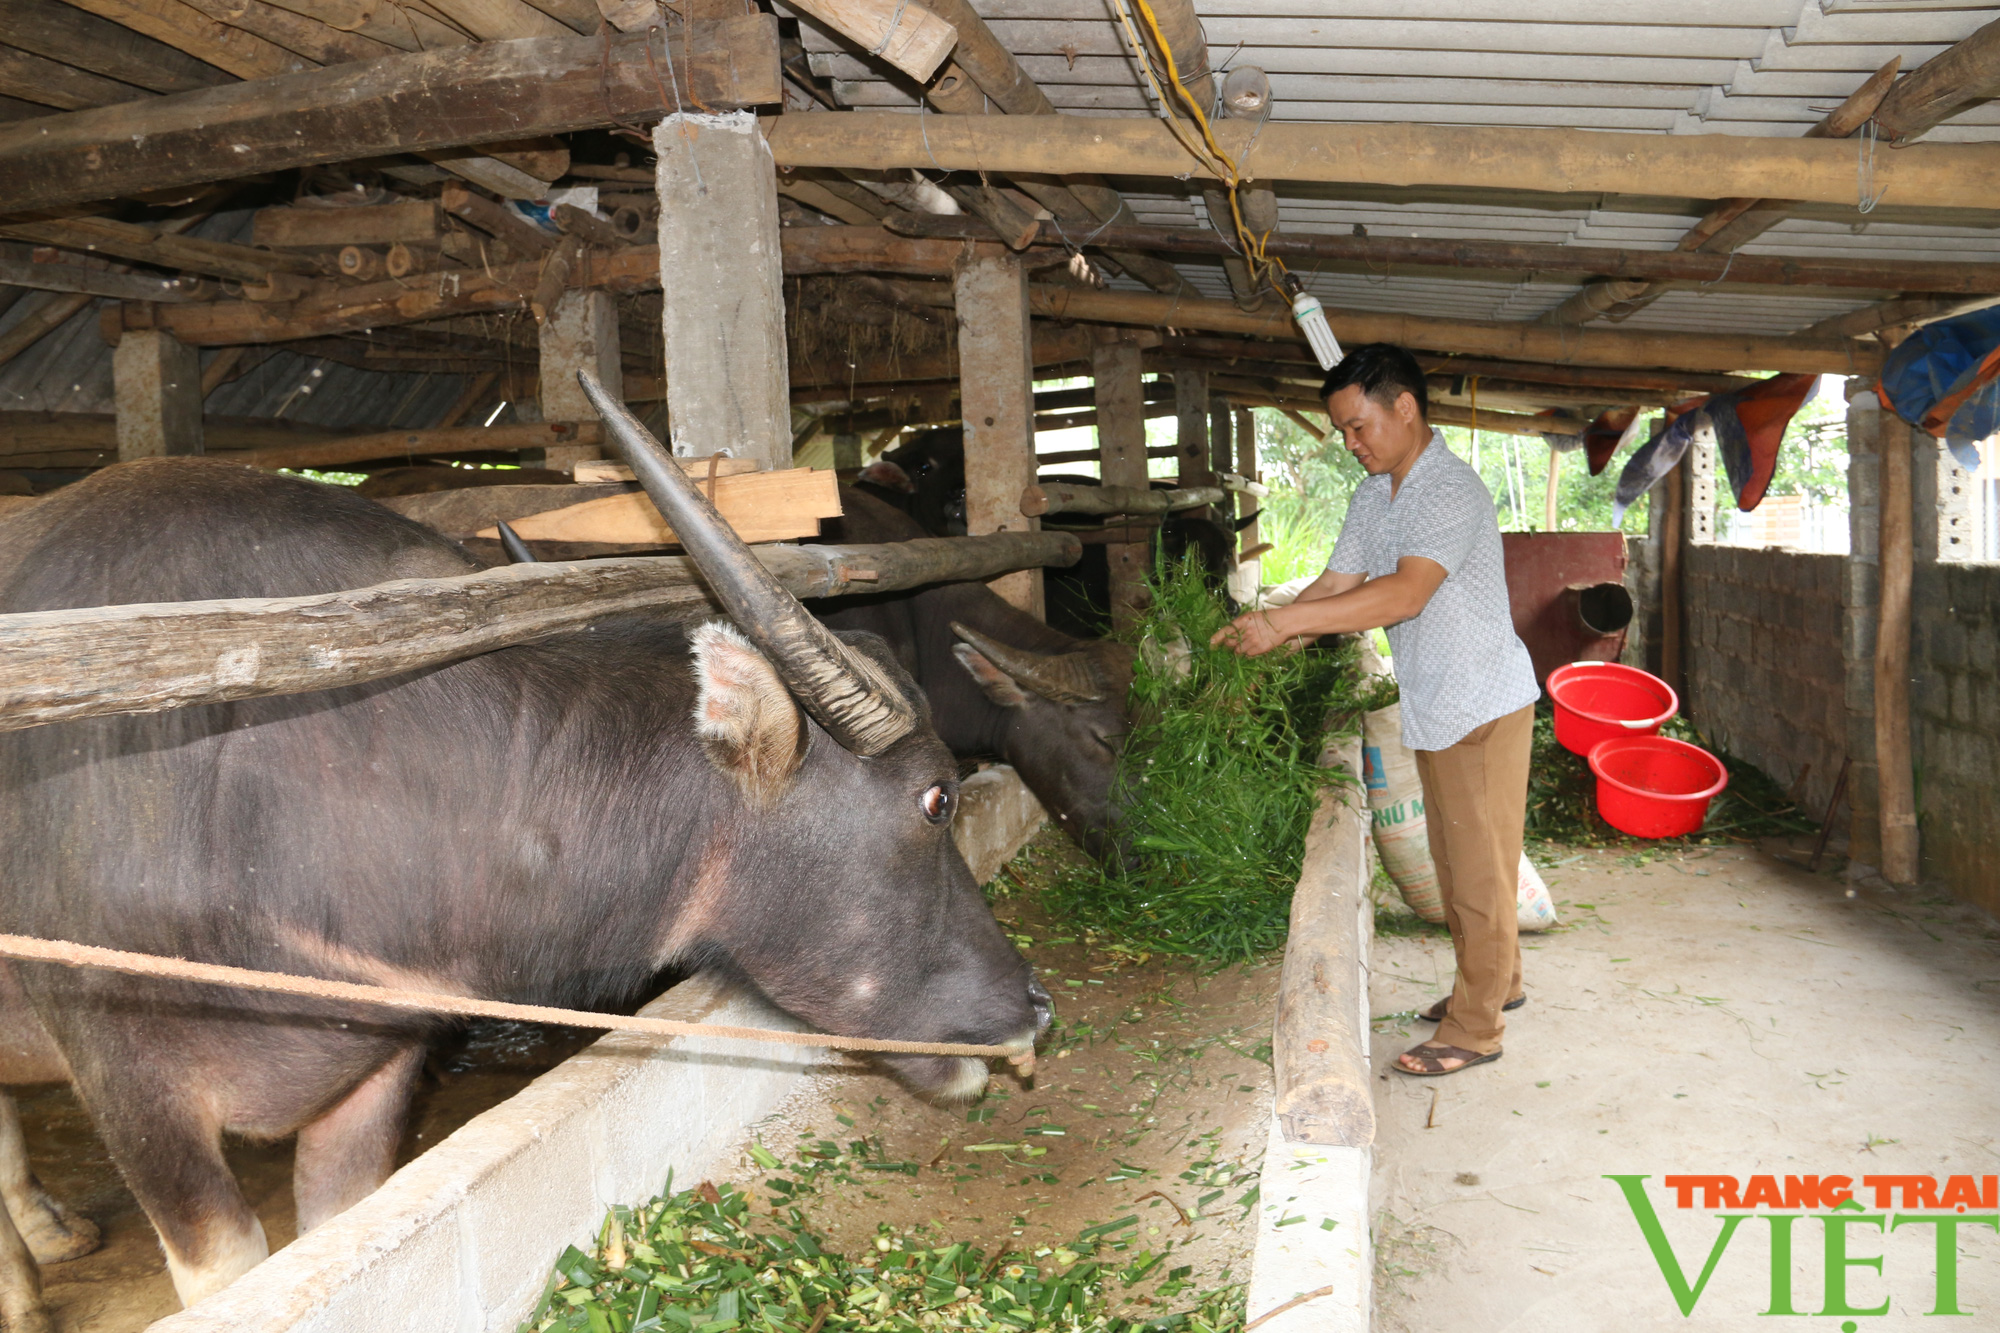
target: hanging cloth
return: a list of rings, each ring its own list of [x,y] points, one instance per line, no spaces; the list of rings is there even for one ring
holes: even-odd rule
[[[1895,348],[1885,362],[1878,393],[1883,403],[1904,420],[1934,436],[1966,442],[1985,439],[2000,431],[2000,307],[1981,310],[1924,326]]]

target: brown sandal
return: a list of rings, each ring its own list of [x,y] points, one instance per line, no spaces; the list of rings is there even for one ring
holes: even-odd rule
[[[1426,1067],[1421,1070],[1411,1070],[1402,1064],[1400,1058],[1392,1065],[1398,1072],[1414,1077],[1434,1077],[1456,1073],[1480,1064],[1498,1060],[1503,1052],[1499,1050],[1484,1054],[1447,1045],[1425,1043],[1403,1053],[1416,1059]],[[1463,1060],[1463,1063],[1447,1068],[1441,1062],[1446,1058]]]
[[[1448,1011],[1449,995],[1441,998],[1430,1007],[1416,1015],[1419,1020],[1435,1024],[1443,1021]],[[1519,1009],[1525,1005],[1527,998],[1523,995],[1503,1004],[1502,1010],[1511,1012]]]

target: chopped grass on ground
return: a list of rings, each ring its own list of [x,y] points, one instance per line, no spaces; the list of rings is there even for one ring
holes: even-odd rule
[[[1595,803],[1596,779],[1584,757],[1572,753],[1555,741],[1552,715],[1545,701],[1537,710],[1530,771],[1526,831],[1531,841],[1581,846],[1706,845],[1731,839],[1748,840],[1763,836],[1816,832],[1819,824],[1795,806],[1782,789],[1762,771],[1708,743],[1685,717],[1671,718],[1660,734],[1703,747],[1723,761],[1729,775],[1728,787],[1712,801],[1702,829],[1681,839],[1636,840],[1615,830],[1597,815]]]
[[[1251,959],[1283,944],[1307,829],[1319,788],[1340,779],[1316,766],[1331,720],[1352,728],[1368,705],[1353,648],[1270,653],[1255,659],[1207,646],[1210,636],[1231,618],[1225,600],[1184,567],[1155,573],[1152,608],[1133,634],[1141,649],[1131,698],[1138,721],[1126,742],[1119,781],[1134,858],[1125,865],[1066,864],[1048,877],[1041,891],[1051,912],[1135,951],[1185,955],[1221,962]]]
[[[1181,1293],[1183,1269],[1159,1273],[1165,1254],[1105,1254],[1130,1249],[1117,1235],[1140,1220],[1135,1216],[1084,1229],[1074,1241],[1028,1254],[987,1254],[968,1243],[933,1243],[923,1228],[908,1233],[880,1227],[871,1252],[858,1259],[827,1252],[795,1206],[787,1221],[752,1214],[753,1197],[733,1186],[702,1184],[635,1208],[614,1207],[589,1255],[571,1246],[558,1259],[541,1302],[521,1333],[844,1333],[848,1330],[925,1333],[935,1330],[1004,1330],[1010,1333],[1236,1333],[1244,1327],[1245,1289],[1237,1283],[1200,1295],[1189,1310],[1140,1320],[1114,1316],[1104,1309],[1111,1284],[1126,1288],[1163,1277],[1154,1294],[1165,1301]],[[775,1171],[779,1160],[761,1148],[760,1164]],[[797,1173],[811,1179],[816,1165],[802,1162]]]

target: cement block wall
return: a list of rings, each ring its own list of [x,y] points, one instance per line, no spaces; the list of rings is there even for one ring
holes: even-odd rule
[[[2000,914],[2000,665],[2000,564],[1918,563],[1913,581],[1911,710],[1923,876],[1943,882],[1958,896]]]
[[[1825,808],[1849,743],[1843,653],[1843,557],[1777,549],[1709,546],[1688,546],[1684,555],[1686,713],[1714,745],[1757,766],[1787,789],[1796,785],[1807,809],[1816,815]]]

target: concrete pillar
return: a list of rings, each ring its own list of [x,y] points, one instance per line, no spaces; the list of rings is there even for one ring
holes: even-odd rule
[[[119,461],[158,456],[203,454],[203,404],[198,350],[159,330],[127,330],[113,352],[115,423]]]
[[[1101,478],[1104,484],[1141,488],[1147,487],[1146,431],[1141,348],[1134,342],[1117,339],[1097,343],[1093,348],[1094,404],[1096,412]],[[1109,572],[1110,611],[1114,630],[1123,630],[1139,620],[1148,602],[1149,547],[1145,542],[1108,544],[1105,548]]]
[[[592,421],[598,417],[584,396],[576,377],[578,370],[589,370],[613,396],[622,401],[624,392],[619,332],[614,295],[603,290],[573,290],[565,292],[548,314],[539,331],[540,405],[544,420],[562,422]],[[571,472],[577,462],[602,458],[604,452],[595,445],[555,445],[542,450],[541,466],[564,472]]]
[[[1704,426],[1696,430],[1683,461],[1686,503],[1683,541],[1690,545],[1711,545],[1717,541],[1718,461],[1716,438],[1712,427]]]
[[[1011,254],[974,259],[959,270],[954,283],[960,369],[960,396],[964,435],[967,527],[971,535],[1036,530],[1040,521],[1020,514],[1020,498],[1036,476],[1033,434],[1033,375],[1026,268]],[[1004,574],[989,585],[1006,600],[1040,618],[1045,612],[1041,569]]]
[[[667,396],[675,454],[702,458],[717,452],[756,459],[765,469],[791,466],[790,402],[775,167],[754,113],[675,114],[655,127]]]
[[[1874,661],[1880,585],[1879,552],[1879,448],[1881,409],[1872,381],[1850,377],[1847,419],[1850,553],[1843,566],[1843,654],[1848,754],[1851,759],[1847,793],[1850,862],[1872,868],[1882,864],[1874,731]]]
[[[1916,563],[1956,563],[1978,558],[1974,543],[1974,478],[1956,461],[1945,442],[1923,431],[1914,431],[1913,482],[1914,526],[1914,551]]]

